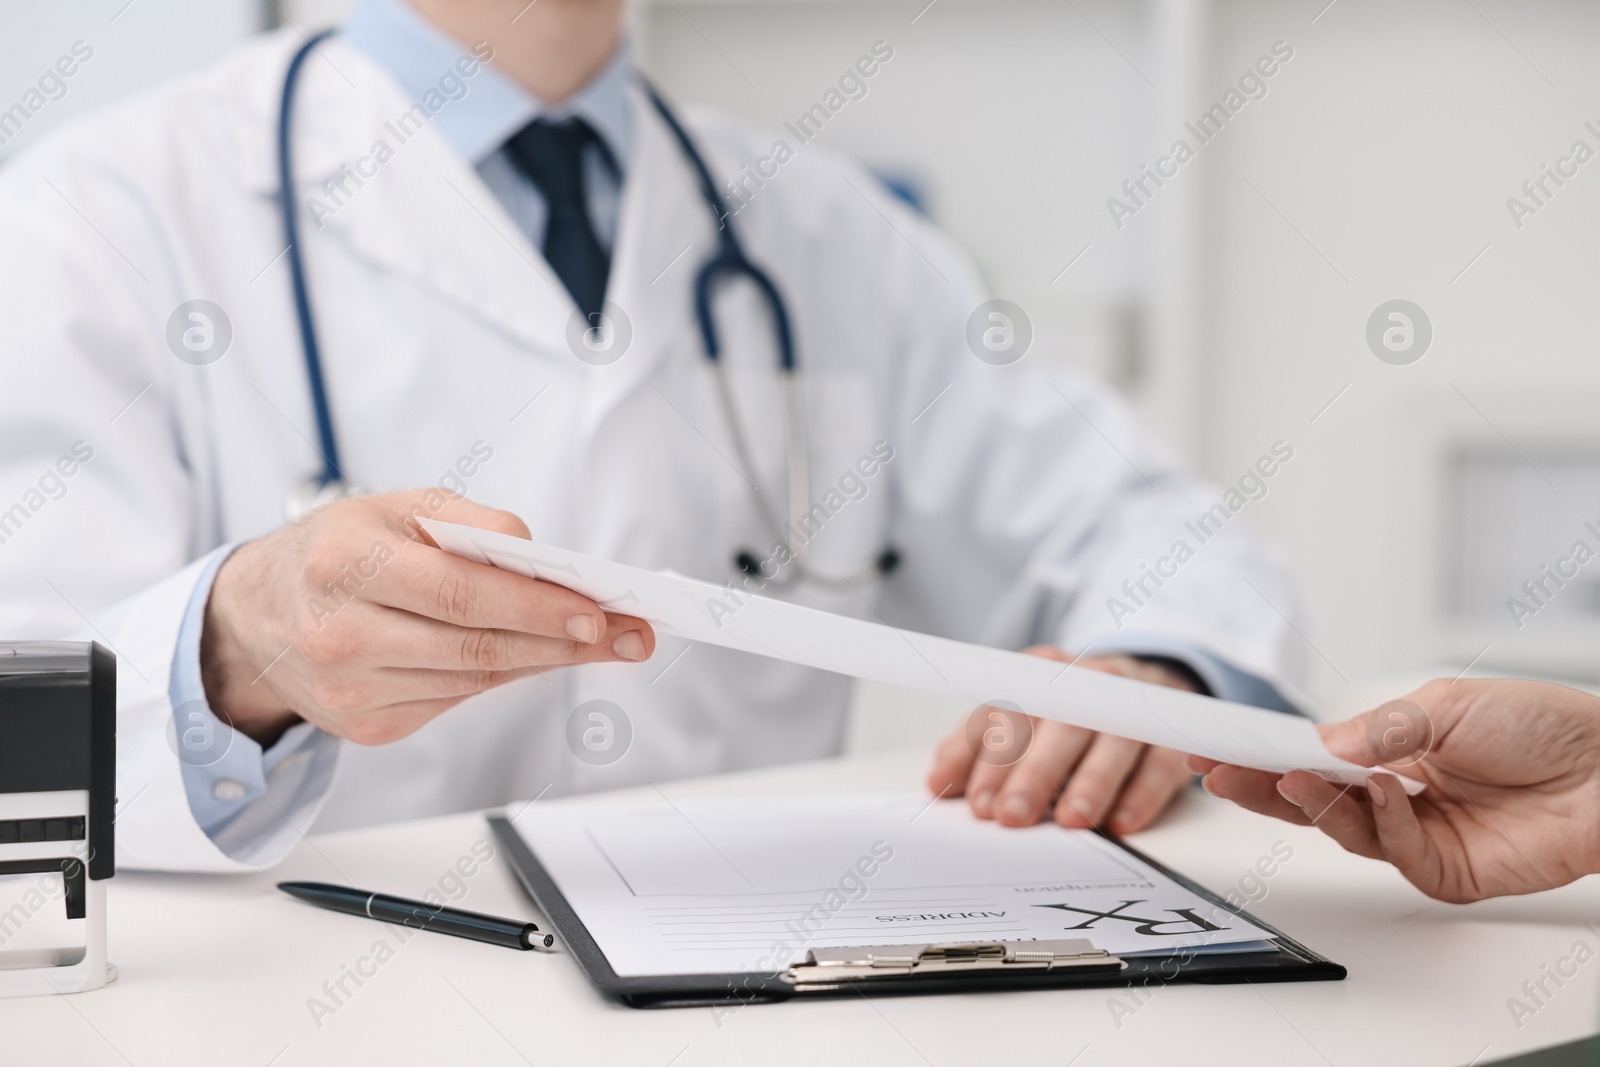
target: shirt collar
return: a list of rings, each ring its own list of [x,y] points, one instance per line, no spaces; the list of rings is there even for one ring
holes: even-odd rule
[[[431,91],[446,101],[432,116],[431,123],[463,157],[477,167],[529,122],[541,116],[556,119],[575,116],[587,121],[604,142],[625,175],[632,158],[633,114],[626,88],[632,67],[631,50],[625,39],[597,75],[560,106],[547,105],[489,64],[477,63],[468,50],[426,20],[402,0],[360,0],[343,25],[344,38],[390,73],[408,96],[420,103]],[[469,77],[457,64],[465,55],[477,68]]]

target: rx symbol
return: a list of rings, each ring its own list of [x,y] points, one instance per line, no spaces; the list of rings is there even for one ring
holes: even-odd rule
[[[1122,913],[1126,908],[1146,902],[1142,900],[1126,900],[1110,910],[1100,911],[1080,908],[1065,904],[1051,904],[1035,905],[1083,914],[1091,917],[1075,926],[1066,927],[1067,930],[1082,930],[1095,928],[1095,924],[1102,919],[1114,919],[1138,924],[1133,932],[1147,936],[1170,936],[1179,934],[1218,931],[1226,928],[1214,924],[1194,914],[1191,908],[1162,909],[1180,918],[1168,920],[1151,919]],[[1186,924],[1187,929],[1164,930],[1159,928]]]

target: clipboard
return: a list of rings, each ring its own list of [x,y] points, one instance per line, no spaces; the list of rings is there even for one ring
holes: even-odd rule
[[[826,996],[935,994],[1054,988],[1163,985],[1171,983],[1230,984],[1234,983],[1343,980],[1347,970],[1103,830],[1099,836],[1211,903],[1270,933],[1274,950],[1206,954],[1181,951],[1170,955],[1119,958],[1096,948],[1091,940],[958,942],[932,944],[810,949],[806,959],[777,974],[742,973],[633,976],[618,975],[568,900],[527,843],[503,815],[491,815],[488,823],[520,884],[597,990],[635,1008],[696,1007],[774,1002]]]

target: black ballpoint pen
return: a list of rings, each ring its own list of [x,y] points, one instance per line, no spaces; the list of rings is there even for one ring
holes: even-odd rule
[[[540,932],[535,924],[476,913],[338,885],[310,882],[281,882],[277,887],[297,898],[326,909],[521,950],[551,950],[554,945],[553,935]]]

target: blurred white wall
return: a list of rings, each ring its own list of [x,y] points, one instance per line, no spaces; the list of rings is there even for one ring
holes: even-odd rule
[[[70,4],[12,2],[0,4],[0,110],[10,109],[32,91],[46,101],[17,133],[0,144],[0,160],[26,147],[47,130],[74,115],[122,99],[129,94],[210,64],[225,50],[265,24],[262,0],[78,0]],[[68,77],[39,86],[63,56],[72,56],[75,43],[90,56]]]
[[[1192,227],[1199,214],[1196,183],[1176,183],[1144,217],[1142,227],[1111,228],[1104,199],[1158,152],[1156,136],[1191,108],[1202,57],[1201,0],[1081,0],[1071,5],[1052,0],[754,0],[644,0],[633,9],[641,65],[675,99],[714,103],[754,123],[778,130],[821,98],[853,60],[880,40],[895,50],[862,99],[847,106],[817,140],[831,150],[850,153],[888,176],[909,179],[926,194],[929,211],[974,257],[996,296],[1015,301],[1031,316],[1040,357],[1069,360],[1123,387],[1164,437],[1185,450],[1196,442],[1192,382],[1196,282]]]
[[[892,43],[896,56],[822,134],[820,142],[919,186],[935,218],[968,247],[997,294],[1018,301],[1036,318],[1038,358],[1068,359],[1128,390],[1153,427],[1217,481],[1231,481],[1280,439],[1296,454],[1246,517],[1290,551],[1306,595],[1323,708],[1343,711],[1411,675],[1463,666],[1600,680],[1600,563],[1516,628],[1503,602],[1583,536],[1582,519],[1600,519],[1600,365],[1595,348],[1600,158],[1583,166],[1518,228],[1505,202],[1582,140],[1600,153],[1600,86],[1600,8],[1575,0],[1074,0],[639,0],[631,14],[641,64],[679,101],[709,103],[773,128],[807,108],[877,39]],[[335,22],[349,0],[89,0],[75,5],[0,5],[0,101],[15,101],[78,39],[95,55],[0,156],[75,113],[202,65],[260,25],[283,19],[307,28]],[[1148,207],[1115,228],[1105,202],[1281,39],[1295,54]],[[1434,328],[1431,349],[1411,366],[1382,363],[1367,346],[1367,319],[1380,304],[1400,297],[1422,306]],[[907,698],[873,691],[855,732],[858,744],[882,745],[936,729],[960,709],[920,718]]]
[[[1592,683],[1600,672],[1600,640],[1591,590],[1585,611],[1541,612],[1518,630],[1503,602],[1580,537],[1600,548],[1581,520],[1600,518],[1595,472],[1600,456],[1600,370],[1594,332],[1600,274],[1593,247],[1600,222],[1600,160],[1586,164],[1518,229],[1506,201],[1581,140],[1599,152],[1600,77],[1591,59],[1600,40],[1600,8],[1574,0],[1507,1],[1341,0],[1310,24],[1320,5],[1218,0],[1210,60],[1219,82],[1276,37],[1292,40],[1298,54],[1250,121],[1229,129],[1208,166],[1206,444],[1200,461],[1217,478],[1231,477],[1277,438],[1292,441],[1298,453],[1253,518],[1292,553],[1309,601],[1326,699],[1339,705],[1360,680],[1478,659],[1478,670],[1547,672]],[[1363,336],[1369,314],[1395,297],[1418,303],[1433,321],[1433,347],[1412,366],[1390,366],[1374,357]],[[1493,536],[1500,525],[1517,526],[1473,621],[1452,619],[1449,567],[1458,545]],[[1451,458],[1465,447],[1496,456],[1518,486],[1460,513],[1447,474]],[[1556,602],[1574,608],[1585,593],[1550,586]]]
[[[922,4],[791,0],[743,3],[678,0],[640,5],[636,10],[641,65],[676,99],[712,102],[743,118],[778,130],[817,101],[857,57],[881,39],[894,48],[894,56],[870,82],[866,98],[850,103],[816,142],[892,174],[910,176],[927,191],[930,209],[979,261],[995,291],[1017,300],[1040,296],[1116,299],[1130,295],[1138,281],[1136,241],[1104,239],[1104,192],[1121,182],[1139,153],[1144,114],[1153,100],[1138,71],[1097,36],[1072,6],[1052,0],[942,0],[912,23]],[[1079,4],[1140,66],[1147,65],[1144,4],[1099,1]],[[1099,245],[1053,287],[1050,283],[1086,244]]]

